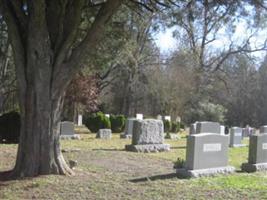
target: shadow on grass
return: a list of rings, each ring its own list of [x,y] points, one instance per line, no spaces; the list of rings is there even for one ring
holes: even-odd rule
[[[1,183],[2,182],[13,180],[15,180],[15,179],[13,175],[13,170],[8,170],[10,171],[0,171],[0,182],[0,186],[5,186],[5,184]]]
[[[108,149],[101,148],[97,149],[92,149],[92,151],[125,151],[125,149]]]
[[[179,146],[177,147],[171,147],[171,149],[186,149],[186,146]]]
[[[144,177],[135,179],[128,180],[133,183],[145,182],[150,181],[163,180],[168,179],[179,178],[177,174],[178,173],[171,173],[167,174],[165,174],[157,175],[148,177]]]

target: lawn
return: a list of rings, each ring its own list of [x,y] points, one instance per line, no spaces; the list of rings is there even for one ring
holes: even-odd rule
[[[62,141],[62,149],[67,150],[64,154],[66,160],[78,160],[78,165],[75,170],[76,175],[71,177],[63,176],[42,176],[32,179],[27,179],[14,181],[0,182],[0,199],[90,199],[154,199],[231,199],[267,199],[267,173],[265,172],[247,174],[239,171],[241,163],[246,162],[247,158],[248,148],[246,147],[230,149],[229,156],[229,164],[235,166],[239,172],[228,176],[220,176],[207,178],[191,179],[178,179],[174,174],[173,164],[179,157],[185,159],[185,146],[186,142],[185,138],[178,140],[166,140],[166,143],[171,144],[171,151],[162,153],[146,154],[128,152],[124,151],[124,146],[132,142],[128,139],[120,139],[118,135],[114,135],[112,140],[104,140],[96,139],[94,134],[82,135],[82,140]],[[10,169],[14,165],[17,146],[0,144],[0,171],[4,171]]]

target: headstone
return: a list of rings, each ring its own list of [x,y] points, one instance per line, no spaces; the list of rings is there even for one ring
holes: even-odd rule
[[[267,170],[267,134],[260,134],[258,135],[254,135],[250,136],[249,147],[248,163],[243,163],[241,167],[242,170],[248,172],[252,172],[264,170]]]
[[[82,126],[83,122],[81,121],[83,120],[82,115],[78,115],[78,126]]]
[[[74,124],[73,122],[65,121],[63,122],[61,122],[60,125],[60,138],[63,139],[80,139],[80,136],[74,133]]]
[[[170,149],[170,145],[166,144],[164,144],[164,129],[162,120],[148,119],[144,119],[146,120],[137,120],[133,121],[133,129],[132,144],[130,145],[126,145],[126,150],[130,151],[141,152],[150,152],[169,151]]]
[[[197,121],[196,123],[192,123],[190,126],[189,133],[190,135],[195,134],[196,134],[196,127]]]
[[[167,121],[171,121],[171,116],[164,116],[164,119]]]
[[[225,135],[225,126],[221,125],[220,128],[220,133],[221,135]]]
[[[206,121],[204,122],[198,122],[196,125],[196,134],[205,133],[213,133],[220,134],[221,130],[220,124],[216,122],[210,122]]]
[[[111,139],[112,135],[111,129],[99,129],[99,131],[97,133],[96,138],[105,139]]]
[[[265,126],[261,126],[260,129],[260,134],[262,134],[267,133],[267,125],[263,125]]]
[[[136,114],[136,119],[141,120],[143,120],[143,114]]]
[[[184,168],[177,169],[178,176],[187,177],[191,177],[212,176],[218,174],[225,174],[234,172],[235,168],[231,166],[228,166],[228,140],[229,140],[227,135],[222,135],[215,133],[214,134],[208,133],[197,134],[189,135],[187,139],[186,155],[186,159]]]
[[[132,138],[133,132],[133,124],[135,120],[138,120],[135,118],[128,118],[126,122],[124,133],[121,133],[123,134],[119,137],[124,138]]]
[[[105,114],[106,117],[110,118],[110,114]]]
[[[177,115],[176,122],[180,122],[179,123],[181,122],[181,118],[182,117],[178,116]]]
[[[161,115],[157,115],[157,119],[160,120],[162,120],[162,116]]]
[[[243,128],[242,136],[245,137],[249,137],[249,136],[254,134],[255,133],[254,128],[252,128],[247,125],[245,128]]]
[[[242,144],[242,128],[238,127],[232,127],[230,130],[230,141],[229,146],[232,147],[242,147],[246,145]]]

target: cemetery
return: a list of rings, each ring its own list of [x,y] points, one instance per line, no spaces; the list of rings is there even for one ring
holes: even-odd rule
[[[0,200],[56,199],[61,200],[83,199],[96,200],[163,200],[192,199],[215,200],[219,199],[248,200],[267,199],[267,19],[267,0],[256,1],[180,0],[0,0]]]

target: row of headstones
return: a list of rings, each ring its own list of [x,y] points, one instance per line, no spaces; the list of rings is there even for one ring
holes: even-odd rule
[[[79,134],[75,134],[74,128],[74,124],[73,122],[65,121],[60,123],[60,138],[63,139],[80,139],[80,135]],[[110,129],[100,129],[97,134],[96,137],[98,138],[107,139],[111,139],[112,135],[112,133]]]
[[[191,124],[189,133],[190,135],[194,134],[209,133],[213,133],[222,135],[226,135],[225,126],[218,124],[220,123],[214,122],[197,122],[193,124]],[[230,147],[240,147],[244,146],[242,143],[243,138],[254,134],[256,133],[255,129],[248,127],[243,129],[239,127],[233,127],[231,128],[230,129],[230,138],[229,143]],[[261,133],[267,133],[267,126],[263,126],[260,130]]]
[[[128,132],[131,131],[132,135],[132,145],[126,145],[126,150],[138,152],[151,152],[170,151],[170,144],[164,144],[164,126],[162,120],[148,119],[141,120],[139,119],[135,119],[133,120],[128,120]],[[61,138],[68,139],[79,139],[78,135],[74,134],[74,122],[61,122],[60,129],[61,134]],[[106,139],[111,137],[111,129],[100,129],[97,134],[97,137],[104,138]],[[129,130],[129,124],[132,124],[132,126]]]
[[[184,168],[177,169],[178,175],[186,177],[212,176],[215,174],[226,174],[234,172],[235,168],[231,166],[228,166],[228,156],[229,136],[220,134],[217,132],[212,133],[211,131],[207,129],[207,123],[205,123],[197,126],[197,127],[202,128],[209,132],[204,133],[192,134],[187,137],[186,157],[185,164]],[[249,163],[243,163],[241,167],[243,171],[249,172],[253,172],[259,170],[267,170],[267,127],[263,126],[260,130],[261,134],[250,135],[248,162]],[[213,125],[213,128],[219,129],[219,125],[215,123],[210,122],[209,125]],[[238,130],[240,134],[242,129],[240,127]],[[233,127],[232,131],[236,131],[237,129]]]

